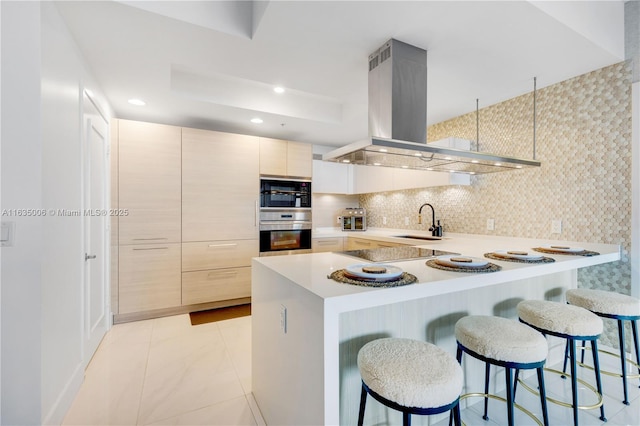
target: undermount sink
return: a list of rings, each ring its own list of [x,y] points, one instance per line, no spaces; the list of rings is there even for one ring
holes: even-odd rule
[[[414,235],[396,235],[395,238],[406,238],[410,239],[429,240],[440,240],[443,238],[441,237],[428,236]]]

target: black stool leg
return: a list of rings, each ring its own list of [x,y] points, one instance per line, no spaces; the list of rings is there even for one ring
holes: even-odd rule
[[[514,400],[515,401],[516,394],[519,375],[519,370],[517,367],[515,370],[514,381],[513,379],[514,386],[513,390]]]
[[[411,414],[407,412],[403,412],[403,426],[411,426]]]
[[[638,342],[637,320],[631,320],[632,331],[633,335],[635,349],[636,355],[636,362],[639,366],[640,364],[640,354]],[[638,369],[638,373],[640,374],[640,366]]]
[[[623,389],[624,398],[622,402],[626,405],[630,405],[628,398],[628,394],[626,376],[627,376],[626,361],[625,339],[624,326],[624,321],[619,319],[617,320],[618,326],[618,330],[620,351],[621,369],[622,373]]]
[[[543,419],[544,426],[549,426],[548,413],[546,401],[546,393],[544,381],[543,371],[543,367],[536,368],[538,378],[539,390]]]
[[[460,409],[459,401],[453,409],[452,408],[453,413],[454,425],[457,426],[462,426]]]
[[[485,362],[485,384],[484,393],[487,394],[489,393],[489,384],[490,366],[489,362]],[[483,419],[485,420],[489,420],[488,415],[488,398],[486,395],[484,398],[484,412]]]
[[[578,396],[576,362],[575,346],[575,342],[573,338],[568,338],[567,340],[569,347],[570,362],[571,376],[572,398],[572,404],[574,420],[574,426],[578,426]]]
[[[564,374],[566,371],[567,363],[569,355],[569,340],[566,340],[564,357],[562,373],[561,378],[564,379],[566,378]]]
[[[594,370],[596,378],[597,392],[603,395],[601,379],[600,368],[599,364],[598,351],[597,340],[593,340],[591,344],[592,350],[592,354],[594,361]],[[600,420],[607,422],[604,410],[604,402],[600,409],[601,415]]]
[[[367,396],[367,392],[363,382],[361,392],[360,406],[359,409],[358,426],[363,426],[363,422],[365,410],[366,400]]]
[[[514,426],[514,401],[512,377],[512,369],[508,367],[505,367],[505,373],[507,400],[508,422],[508,426]]]

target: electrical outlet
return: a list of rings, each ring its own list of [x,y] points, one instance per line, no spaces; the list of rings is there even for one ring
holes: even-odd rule
[[[340,224],[341,222],[341,218],[339,215],[337,218],[337,224]]]
[[[385,217],[383,217],[382,220],[383,225],[386,225],[387,223],[387,218]]]
[[[407,225],[408,227],[409,223],[409,217],[405,217],[405,225]]]
[[[486,226],[487,230],[493,231],[495,228],[495,220],[491,218],[489,219],[487,219]]]
[[[551,225],[551,233],[554,234],[558,234],[562,233],[562,220],[560,219],[556,220],[552,220]]]
[[[286,306],[282,305],[281,304],[280,315],[280,326],[281,330],[285,335],[287,332],[287,310]]]

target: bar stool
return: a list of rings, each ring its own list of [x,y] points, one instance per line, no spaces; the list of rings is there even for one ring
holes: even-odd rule
[[[455,326],[455,334],[457,342],[457,356],[458,362],[462,361],[463,352],[485,363],[485,385],[484,394],[471,393],[462,395],[461,399],[470,396],[484,396],[484,414],[483,419],[487,420],[488,398],[498,399],[507,402],[508,425],[514,425],[514,406],[524,412],[540,425],[539,420],[530,412],[514,402],[515,396],[515,390],[513,386],[512,369],[536,369],[540,391],[540,400],[542,409],[544,425],[549,425],[544,382],[543,369],[548,352],[547,342],[543,335],[532,328],[513,320],[499,317],[487,316],[467,316],[458,320]],[[505,367],[506,399],[489,394],[489,374],[491,365]]]
[[[403,425],[409,426],[411,422],[411,414],[428,415],[452,411],[456,425],[460,426],[459,398],[463,383],[463,375],[461,367],[452,356],[437,346],[423,341],[401,338],[382,338],[367,343],[359,351],[357,361],[362,380],[362,386],[358,422],[359,426],[363,425],[367,393],[385,406],[403,412]]]
[[[626,405],[630,404],[628,400],[627,378],[640,378],[640,359],[638,340],[637,322],[640,318],[640,300],[630,296],[608,291],[588,289],[571,289],[566,291],[566,301],[572,305],[577,306],[587,309],[600,317],[613,319],[617,321],[620,351],[619,356],[621,360],[621,368],[622,374],[618,374],[605,371],[601,371],[602,374],[622,377],[624,397],[622,402]],[[627,361],[625,348],[624,327],[624,321],[630,321],[632,332],[636,356],[636,367],[638,367],[639,375],[628,376],[626,365]],[[584,364],[584,341],[581,363]],[[566,354],[567,350],[565,350],[565,360],[563,372],[566,370]],[[600,350],[611,355],[617,355],[610,352]]]
[[[597,340],[603,329],[603,322],[599,317],[586,309],[558,302],[537,300],[527,300],[519,303],[517,309],[520,321],[532,327],[545,335],[550,335],[566,339],[569,347],[569,355],[571,362],[571,372],[572,404],[570,405],[573,409],[574,425],[578,426],[578,409],[600,408],[600,420],[606,421],[604,410],[597,346]],[[597,390],[592,388],[589,384],[577,379],[576,368],[575,341],[591,341]],[[578,402],[578,381],[598,393],[599,399],[597,404],[587,407],[579,407]],[[560,401],[550,399],[548,400],[560,405],[570,406]],[[560,373],[554,370],[549,371]]]

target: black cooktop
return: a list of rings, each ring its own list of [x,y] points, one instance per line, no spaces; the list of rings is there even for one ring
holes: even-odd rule
[[[392,247],[372,249],[354,250],[336,252],[336,253],[374,262],[384,262],[401,261],[418,259],[431,258],[444,255],[458,255],[461,253],[456,253],[433,249],[413,247],[414,246],[400,246],[396,247]]]

